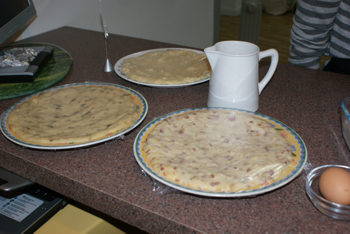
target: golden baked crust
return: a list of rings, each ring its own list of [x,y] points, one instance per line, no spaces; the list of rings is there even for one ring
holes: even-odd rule
[[[178,49],[168,49],[170,50],[148,52],[139,56],[127,58],[123,61],[121,71],[130,79],[140,82],[152,84],[167,85],[185,84],[202,80],[209,77],[211,72],[210,66],[206,58],[205,54],[200,54],[190,50]]]
[[[34,96],[17,105],[8,115],[6,121],[6,128],[10,134],[17,139],[27,143],[48,146],[59,146],[81,144],[94,141],[108,137],[123,131],[132,126],[140,116],[142,111],[142,102],[132,94],[124,89],[113,86],[101,85],[95,85],[83,85],[69,86],[44,92]]]
[[[291,172],[296,166],[291,146],[285,138],[267,122],[259,118],[244,112],[215,109],[201,109],[193,111],[184,112],[168,117],[154,124],[146,133],[140,145],[140,154],[146,164],[153,172],[169,181],[187,188],[209,192],[235,192],[246,191],[267,186],[283,178]]]

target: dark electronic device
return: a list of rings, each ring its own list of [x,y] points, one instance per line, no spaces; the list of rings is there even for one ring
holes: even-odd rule
[[[19,234],[32,233],[42,225],[56,213],[56,212],[64,207],[66,203],[62,198],[47,189],[35,184],[28,180],[10,172],[0,167],[0,234],[4,233]]]
[[[1,17],[0,18],[0,44],[4,44],[8,40],[16,33],[26,27],[35,16],[36,12],[32,0],[1,0],[0,13]]]

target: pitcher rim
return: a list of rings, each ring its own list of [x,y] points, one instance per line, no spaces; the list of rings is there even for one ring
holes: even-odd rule
[[[249,42],[245,41],[233,40],[225,40],[227,41],[222,41],[218,42],[211,46],[204,49],[204,52],[209,52],[214,53],[221,54],[233,57],[242,56],[250,56],[256,54],[260,52],[260,48],[256,44]],[[209,50],[213,48],[220,44],[224,44],[233,43],[231,42],[236,43],[241,43],[248,44],[256,48],[256,51],[250,53],[238,54],[229,54],[231,53],[215,50]]]

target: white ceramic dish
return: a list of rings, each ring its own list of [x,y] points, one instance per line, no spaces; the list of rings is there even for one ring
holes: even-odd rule
[[[301,173],[304,166],[307,160],[307,150],[305,145],[303,141],[300,136],[287,126],[282,123],[267,116],[260,114],[251,112],[243,111],[260,118],[266,121],[273,126],[276,130],[281,131],[287,136],[288,140],[292,147],[292,152],[298,162],[297,165],[292,172],[279,181],[264,187],[252,190],[228,193],[222,192],[212,192],[197,190],[183,186],[167,180],[153,171],[144,161],[140,150],[145,139],[152,126],[158,122],[162,120],[183,112],[195,111],[199,109],[209,109],[207,108],[197,108],[193,109],[187,109],[173,112],[169,114],[160,117],[152,121],[145,126],[138,134],[135,140],[134,145],[134,155],[138,163],[143,170],[150,176],[156,180],[168,186],[181,191],[197,195],[212,197],[243,197],[254,196],[268,192],[274,190],[283,186],[291,181],[295,178]],[[221,108],[214,108],[217,109],[223,109]]]
[[[30,148],[48,150],[56,150],[76,148],[85,147],[104,142],[121,136],[129,132],[139,125],[143,120],[145,118],[148,111],[148,105],[146,99],[139,93],[129,88],[114,84],[109,83],[91,82],[87,82],[83,83],[79,83],[69,84],[52,88],[32,95],[25,98],[16,103],[3,113],[1,117],[1,126],[0,124],[1,131],[6,138],[15,143],[22,146]],[[113,86],[124,90],[128,92],[140,100],[142,104],[142,111],[140,117],[131,125],[126,129],[113,135],[98,140],[85,143],[81,144],[68,145],[56,146],[52,146],[32,144],[21,140],[10,134],[6,127],[6,120],[9,114],[16,106],[22,103],[29,98],[39,95],[44,92],[50,92],[51,90],[62,89],[67,87],[76,86],[97,85]]]
[[[114,67],[114,69],[118,76],[130,82],[141,85],[160,88],[172,88],[189,86],[202,83],[208,81],[211,77],[207,77],[201,80],[193,82],[188,83],[174,84],[156,84],[137,81],[132,79],[128,77],[121,71],[123,62],[125,59],[133,57],[137,57],[144,54],[151,52],[161,51],[174,50],[186,50],[193,51],[199,54],[204,54],[204,52],[199,50],[183,48],[158,48],[160,49],[155,49],[147,50],[135,53],[125,56],[117,61]]]

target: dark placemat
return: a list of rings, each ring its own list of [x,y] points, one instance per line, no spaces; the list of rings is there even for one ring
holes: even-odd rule
[[[13,83],[4,83],[0,84],[0,100],[8,99],[31,94],[40,91],[53,85],[64,78],[68,73],[72,65],[73,60],[70,54],[62,48],[56,45],[45,43],[17,43],[7,47],[20,47],[39,46],[46,45],[54,47],[53,55],[47,63],[42,69],[38,75],[33,82]]]

